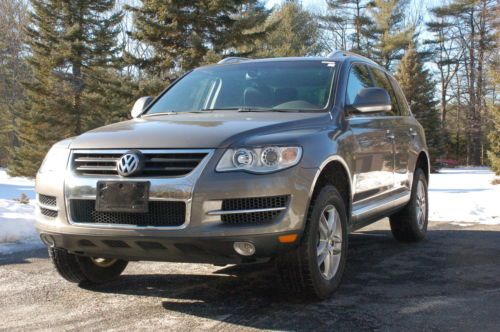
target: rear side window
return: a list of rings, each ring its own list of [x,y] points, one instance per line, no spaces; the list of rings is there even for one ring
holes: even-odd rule
[[[406,99],[403,92],[402,92],[401,88],[395,79],[389,76],[389,78],[395,91],[399,106],[399,110],[400,110],[402,116],[408,116],[410,113],[410,109]]]
[[[373,85],[369,71],[366,65],[357,64],[352,66],[349,74],[346,95],[346,105],[350,105],[354,102],[357,95],[363,88],[373,87]]]
[[[401,113],[399,109],[399,104],[392,86],[387,76],[384,72],[380,70],[375,68],[371,68],[372,73],[375,84],[376,87],[383,88],[387,91],[390,97],[392,106],[392,110],[384,113],[390,116],[400,115]]]

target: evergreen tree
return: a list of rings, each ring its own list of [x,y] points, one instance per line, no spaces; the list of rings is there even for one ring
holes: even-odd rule
[[[260,50],[256,53],[257,57],[277,57],[298,56],[317,55],[321,50],[321,46],[318,42],[319,32],[319,26],[314,16],[305,9],[303,7],[299,1],[287,1],[271,14],[266,25],[270,31],[265,39],[257,43]]]
[[[425,40],[425,44],[430,46],[430,51],[432,56],[431,60],[435,63],[438,71],[440,88],[440,108],[442,124],[445,128],[447,119],[446,116],[448,111],[447,106],[450,99],[451,90],[451,86],[460,67],[460,62],[464,51],[459,42],[454,36],[455,22],[454,18],[449,17],[445,9],[437,7],[430,10],[433,15],[431,21],[426,23],[427,29],[432,34],[432,38]]]
[[[488,107],[491,113],[492,123],[492,128],[488,136],[489,146],[488,157],[492,168],[498,176],[500,173],[500,106],[495,99],[495,93],[500,85],[500,55],[497,54],[493,60],[489,67],[488,74],[493,91],[491,95],[493,96],[492,100],[488,103]]]
[[[370,4],[370,11],[374,25],[364,30],[365,36],[370,42],[366,45],[367,49],[366,53],[369,57],[373,58],[389,70],[394,60],[400,59],[402,55],[402,51],[406,49],[412,40],[415,29],[414,26],[409,26],[405,24],[406,9],[408,4],[408,0],[373,0]]]
[[[372,0],[326,0],[327,7],[327,11],[326,15],[321,15],[320,20],[322,24],[322,28],[329,34],[334,34],[336,38],[334,38],[335,48],[351,50],[361,54],[365,54],[366,44],[367,42],[365,37],[373,23],[368,14],[367,8]]]
[[[431,159],[431,163],[445,153],[444,146],[444,135],[441,126],[440,115],[437,107],[437,102],[434,97],[435,89],[434,91],[435,83],[431,78],[429,71],[424,68],[422,59],[412,43],[407,50],[400,63],[396,75],[397,80],[398,80],[410,106],[412,112],[424,128]]]
[[[493,128],[489,134],[488,137],[490,145],[488,153],[488,157],[493,171],[498,175],[500,175],[500,107],[497,105],[491,105],[491,109],[493,121]]]
[[[181,1],[143,0],[140,7],[128,7],[134,14],[135,31],[131,32],[134,39],[149,46],[154,50],[149,58],[135,58],[129,54],[129,59],[152,76],[165,80],[170,80],[180,73],[191,69],[205,62],[206,57],[215,58],[225,55],[245,55],[238,51],[238,47],[252,45],[257,39],[262,37],[262,32],[254,30],[254,27],[262,25],[269,13],[258,0],[202,1],[191,0]]]
[[[18,145],[18,140],[15,130],[17,118],[17,113],[23,111],[20,107],[25,97],[24,89],[21,82],[30,78],[30,71],[25,59],[26,48],[24,44],[24,38],[23,31],[27,24],[28,20],[28,3],[24,0],[11,0],[9,1],[0,1],[0,166],[6,166],[10,160],[12,149]]]
[[[28,100],[18,126],[20,145],[15,151],[13,162],[9,166],[9,171],[15,175],[34,175],[51,144],[65,137],[75,136],[101,123],[94,121],[97,115],[102,113],[101,105],[95,105],[95,95],[100,95],[103,101],[110,90],[106,88],[97,89],[98,85],[109,84],[111,76],[106,72],[115,66],[117,50],[116,46],[117,24],[121,18],[121,13],[112,13],[115,0],[44,0],[32,2],[33,11],[30,25],[27,30],[28,40],[31,54],[28,60],[33,72],[33,80],[26,84]]]

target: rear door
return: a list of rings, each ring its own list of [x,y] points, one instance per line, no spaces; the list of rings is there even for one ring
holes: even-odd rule
[[[354,112],[348,112],[348,122],[355,138],[356,144],[353,151],[354,167],[353,184],[354,190],[354,196],[353,203],[361,202],[380,195],[392,190],[394,186],[394,151],[393,141],[389,129],[391,125],[388,121],[388,115],[383,113],[363,114],[358,114]],[[349,73],[345,99],[345,104],[348,105],[352,104],[358,92],[364,88],[373,87],[374,85],[369,69],[365,64],[353,64]]]
[[[377,68],[371,67],[373,78],[376,86],[383,88],[388,92],[392,103],[392,109],[391,116],[387,123],[389,129],[394,137],[394,189],[399,190],[408,189],[410,185],[409,176],[410,178],[409,161],[410,156],[411,130],[409,118],[409,111],[406,104],[402,105],[402,101],[397,92],[402,93],[396,90],[394,85],[398,83],[383,71]]]

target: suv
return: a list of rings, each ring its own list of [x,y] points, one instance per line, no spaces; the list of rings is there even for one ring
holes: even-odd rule
[[[142,97],[133,107],[131,120],[109,125],[57,143],[49,151],[37,175],[36,188],[38,195],[37,228],[59,275],[72,282],[103,283],[117,279],[131,260],[209,263],[220,265],[250,263],[274,260],[285,285],[304,294],[326,299],[338,287],[346,263],[349,233],[387,216],[394,236],[399,241],[418,241],[424,238],[427,230],[429,161],[423,129],[413,116],[398,84],[386,70],[369,59],[347,52],[336,52],[325,57],[258,59],[228,58],[217,64],[194,69],[175,81],[156,98]]]

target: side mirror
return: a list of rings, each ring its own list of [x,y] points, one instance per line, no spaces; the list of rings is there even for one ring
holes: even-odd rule
[[[386,112],[391,111],[392,105],[390,97],[388,93],[385,89],[376,87],[362,89],[357,95],[354,102],[350,107],[356,111],[361,113],[382,112]]]
[[[153,99],[153,98],[149,96],[145,96],[138,99],[135,103],[131,111],[131,114],[132,118],[136,118],[141,115]]]

